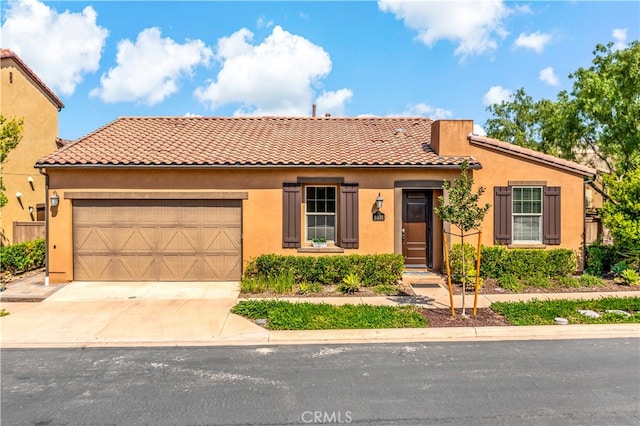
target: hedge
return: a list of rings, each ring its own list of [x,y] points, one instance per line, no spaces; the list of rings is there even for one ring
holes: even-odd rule
[[[354,255],[304,256],[291,256],[272,254],[265,254],[252,259],[248,263],[245,269],[245,278],[259,278],[272,279],[287,273],[293,273],[296,282],[313,283],[319,283],[325,285],[331,285],[339,283],[350,273],[355,273],[360,279],[364,286],[395,285],[401,279],[404,268],[404,259],[402,255],[388,254],[364,255]]]
[[[2,270],[7,270],[14,274],[40,268],[45,266],[45,239],[39,239],[32,241],[5,246],[1,247],[0,259]]]
[[[499,246],[482,246],[481,268],[480,275],[485,278],[499,278],[506,275],[514,276],[520,279],[533,275],[548,277],[555,277],[569,275],[575,272],[577,268],[577,259],[575,253],[568,249],[552,249],[548,250],[532,249],[509,249]]]

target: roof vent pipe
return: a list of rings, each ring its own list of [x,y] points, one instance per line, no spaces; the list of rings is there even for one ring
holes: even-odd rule
[[[316,104],[312,104],[312,117],[316,117],[316,106],[317,108]]]
[[[327,118],[331,117],[331,113],[327,112],[326,114],[325,112],[325,117]]]

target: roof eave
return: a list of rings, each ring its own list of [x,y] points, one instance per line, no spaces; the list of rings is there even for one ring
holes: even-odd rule
[[[42,169],[61,169],[65,168],[82,169],[232,169],[236,168],[251,169],[258,169],[275,168],[279,169],[300,168],[327,169],[325,168],[377,168],[400,169],[410,168],[411,169],[423,168],[432,169],[460,169],[461,165],[444,164],[440,165],[434,164],[315,164],[311,165],[307,164],[244,164],[226,165],[172,164],[48,164],[36,163],[33,168]],[[473,170],[478,170],[482,169],[482,165],[478,162],[470,164],[469,168]]]
[[[539,156],[535,156],[493,143],[488,141],[489,138],[479,137],[475,135],[469,135],[468,140],[469,138],[470,143],[478,145],[497,151],[509,154],[517,157],[524,158],[530,161],[537,162],[552,167],[560,169],[583,176],[590,177],[595,177],[599,171],[595,169],[565,160],[559,159],[562,163],[545,159]],[[540,153],[540,154],[552,157],[554,157],[547,154]]]

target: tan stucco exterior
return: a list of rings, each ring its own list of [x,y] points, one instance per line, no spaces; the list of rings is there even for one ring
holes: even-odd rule
[[[475,187],[485,187],[485,191],[479,203],[493,203],[493,187],[498,186],[506,186],[510,184],[531,185],[543,184],[549,186],[558,186],[562,188],[561,202],[562,222],[562,237],[560,246],[550,246],[550,248],[568,248],[580,254],[582,250],[585,212],[584,191],[584,178],[581,174],[569,172],[537,161],[508,154],[470,143],[468,137],[473,130],[473,122],[469,120],[436,121],[433,129],[435,140],[446,141],[440,145],[439,155],[465,155],[472,156],[482,164],[482,169],[473,171]],[[493,211],[491,208],[485,218],[482,228],[482,244],[493,245]]]
[[[433,190],[433,205],[437,206],[437,196],[444,195],[441,187],[433,187],[434,183],[455,179],[459,174],[458,168],[392,167],[237,167],[179,168],[166,166],[145,168],[109,167],[51,167],[46,170],[50,176],[50,195],[55,190],[60,197],[60,206],[50,209],[49,270],[51,282],[66,282],[74,279],[73,266],[73,201],[75,197],[118,198],[119,194],[132,193],[157,193],[183,197],[201,193],[247,194],[242,200],[242,264],[261,254],[270,253],[296,255],[402,253],[402,190],[419,188],[424,181],[424,188]],[[561,187],[562,236],[561,243],[547,248],[568,248],[581,255],[584,220],[584,188],[582,175],[545,164],[538,161],[504,153],[471,143],[467,136],[472,131],[473,123],[469,121],[440,121],[433,126],[432,135],[440,155],[472,156],[482,164],[482,169],[472,171],[477,186],[482,186],[487,190],[480,201],[493,203],[493,186],[534,183]],[[283,183],[300,181],[306,178],[330,182],[340,178],[346,183],[358,183],[359,248],[355,249],[330,248],[326,250],[312,250],[308,241],[299,249],[283,248]],[[439,270],[442,264],[442,222],[433,215],[433,269]],[[484,245],[493,245],[493,209],[490,209],[482,226]],[[385,214],[385,221],[373,221],[372,215],[378,193],[385,200],[381,211]],[[448,146],[455,146],[455,151],[448,150]]]
[[[0,214],[1,225],[0,238],[3,245],[14,243],[13,222],[31,222],[37,219],[37,204],[45,204],[45,178],[34,167],[35,162],[43,156],[57,149],[56,140],[58,133],[58,106],[45,91],[39,82],[34,81],[13,58],[3,58],[1,67],[0,106],[0,113],[7,118],[23,119],[23,137],[18,146],[11,152],[2,168],[2,175],[6,195],[9,201]],[[20,201],[16,196],[18,192],[22,194]],[[34,212],[30,215],[29,207],[33,207]]]

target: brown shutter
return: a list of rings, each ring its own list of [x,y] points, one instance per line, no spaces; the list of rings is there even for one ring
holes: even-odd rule
[[[543,210],[543,243],[550,245],[559,245],[561,238],[561,208],[560,197],[561,187],[544,187]]]
[[[284,183],[283,188],[283,248],[297,248],[301,247],[301,187],[299,183]]]
[[[340,220],[339,224],[340,230],[340,247],[344,248],[357,249],[359,246],[358,193],[358,184],[343,184],[341,187],[340,212]]]
[[[512,240],[512,202],[511,189],[508,185],[503,187],[499,186],[494,188],[494,239],[496,244],[510,244]]]

